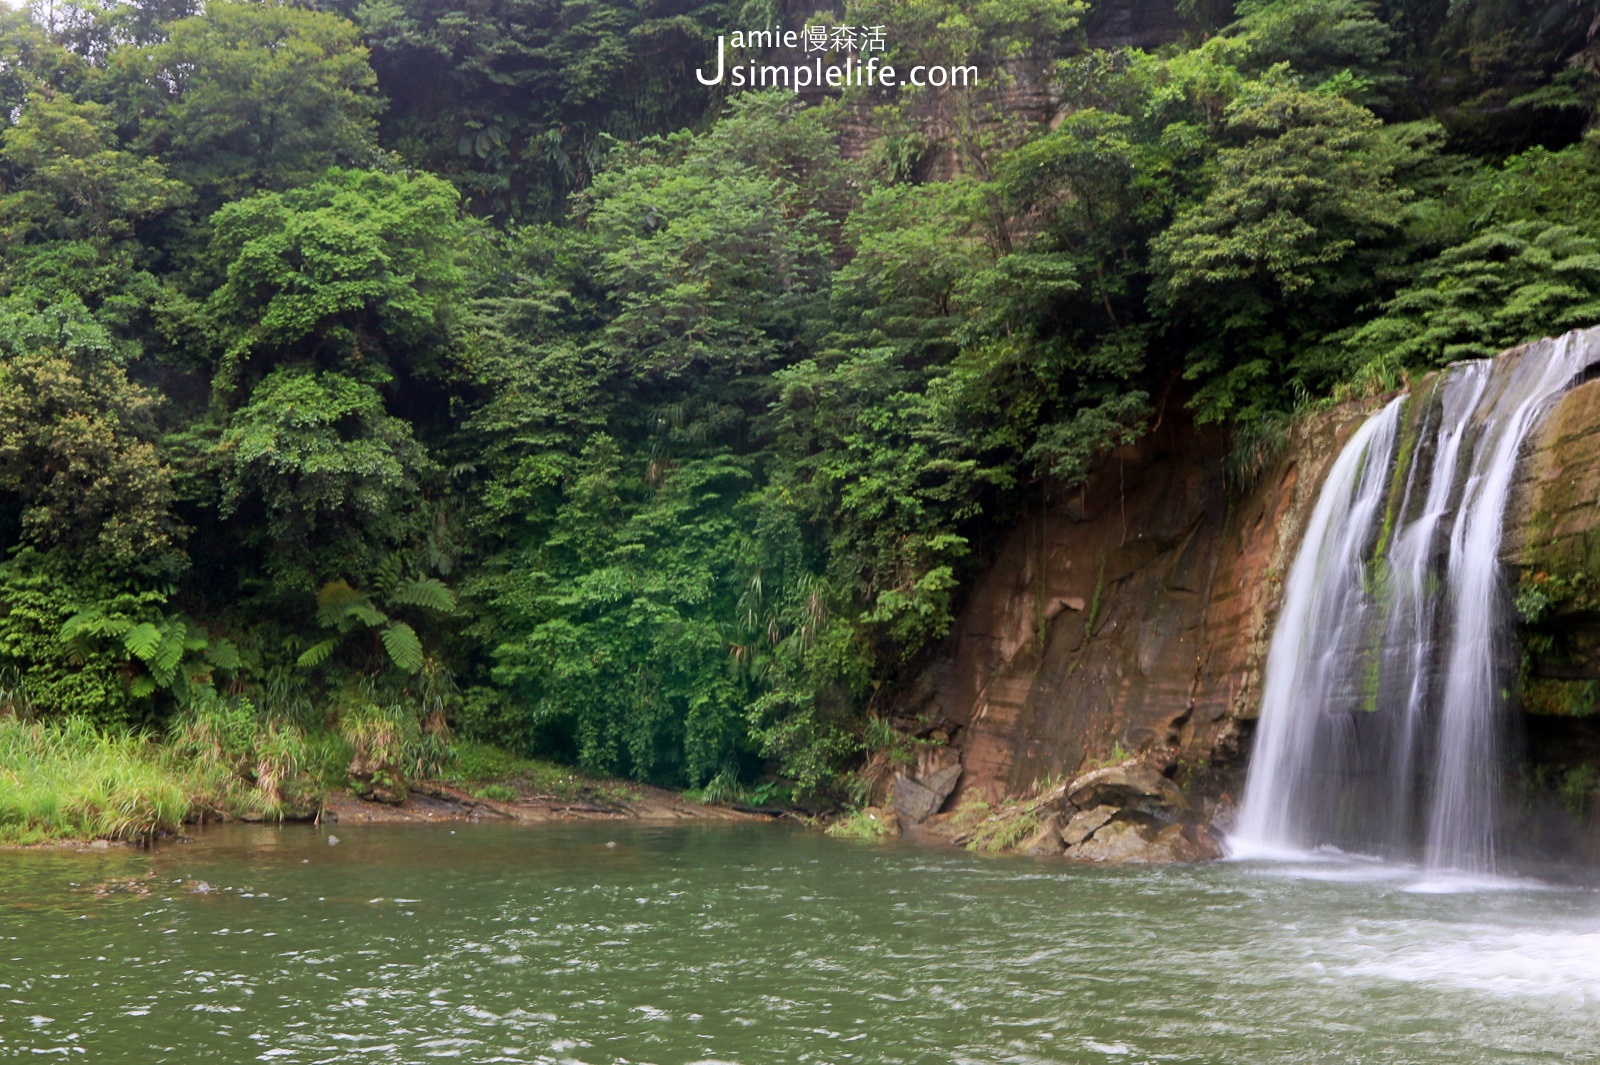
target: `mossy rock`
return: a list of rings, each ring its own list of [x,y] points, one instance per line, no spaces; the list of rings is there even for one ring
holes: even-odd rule
[[[1594,715],[1600,707],[1600,682],[1593,680],[1578,680],[1536,678],[1526,681],[1522,694],[1524,713],[1548,716],[1581,717]]]

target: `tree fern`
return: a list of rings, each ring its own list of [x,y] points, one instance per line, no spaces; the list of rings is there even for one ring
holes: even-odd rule
[[[187,626],[182,620],[170,619],[163,627],[165,631],[158,647],[146,661],[152,676],[160,686],[170,686],[184,657]]]
[[[236,671],[241,666],[241,660],[237,646],[232,641],[225,638],[216,638],[204,650],[206,660],[212,667],[228,672]]]
[[[149,622],[142,622],[129,630],[123,637],[124,646],[128,652],[140,660],[148,663],[156,654],[162,644],[163,634],[157,626]]]

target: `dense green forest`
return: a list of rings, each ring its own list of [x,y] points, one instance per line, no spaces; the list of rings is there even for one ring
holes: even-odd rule
[[[968,581],[1022,506],[1081,480],[1096,455],[1171,416],[1230,429],[1235,477],[1248,480],[1297,416],[1321,402],[1395,387],[1408,373],[1600,320],[1600,134],[1591,134],[1600,75],[1600,5],[1590,0],[1191,0],[1177,9],[1186,30],[1156,51],[1093,47],[1097,10],[1076,0],[857,0],[819,14],[728,0],[331,0],[303,3],[98,0],[0,13],[0,706],[90,743],[121,744],[130,729],[219,759],[281,812],[347,775],[425,774],[449,758],[452,735],[721,798],[848,802],[863,758],[900,741],[882,714],[906,665],[946,632]],[[828,97],[702,87],[719,32],[811,22],[886,26],[889,60],[978,65],[972,89],[850,88]]]

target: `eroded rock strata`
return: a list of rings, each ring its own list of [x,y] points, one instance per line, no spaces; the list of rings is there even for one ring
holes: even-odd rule
[[[892,796],[901,822],[911,832],[961,839],[957,808],[982,802],[993,819],[1026,814],[1031,832],[1005,849],[1114,861],[1185,860],[1214,856],[1212,824],[1224,825],[1242,775],[1283,580],[1324,477],[1350,433],[1382,402],[1381,398],[1332,409],[1300,424],[1247,488],[1229,484],[1225,440],[1170,415],[1142,441],[1107,455],[1086,484],[1027,514],[973,592],[954,629],[899,696],[897,723],[918,734],[951,737],[932,790],[922,765],[903,771]],[[1504,554],[1522,613],[1519,678],[1525,739],[1523,828],[1559,849],[1600,852],[1585,830],[1600,753],[1600,380],[1568,391],[1529,440],[1508,514]],[[1072,801],[1086,769],[1120,762],[1172,784],[1135,804]],[[1069,791],[1048,783],[1071,778]]]
[[[1030,514],[1012,533],[937,654],[904,693],[897,709],[901,722],[918,731],[945,731],[964,765],[953,803],[974,795],[991,802],[1028,791],[1036,781],[1075,774],[1092,760],[1131,755],[1163,772],[1234,767],[1255,703],[1281,582],[1316,490],[1339,447],[1372,407],[1364,404],[1345,406],[1302,425],[1246,491],[1231,489],[1225,474],[1226,440],[1170,417],[1145,439],[1109,454],[1085,484]],[[1203,800],[1213,807],[1221,792]]]

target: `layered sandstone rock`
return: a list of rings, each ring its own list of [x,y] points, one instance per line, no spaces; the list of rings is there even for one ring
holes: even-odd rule
[[[1096,768],[1021,802],[1004,802],[995,807],[971,804],[935,820],[930,831],[951,840],[989,850],[1011,850],[1030,856],[1062,856],[1077,860],[1123,864],[1205,861],[1222,856],[1220,836],[1200,818],[1185,794],[1163,773],[1160,765],[1132,758],[1121,763]]]
[[[1027,793],[1038,780],[1074,774],[1091,762],[1126,753],[1169,772],[1237,763],[1241,724],[1257,714],[1261,674],[1285,575],[1321,481],[1345,440],[1375,406],[1375,401],[1342,407],[1311,420],[1292,433],[1282,453],[1246,491],[1231,490],[1224,477],[1225,442],[1221,435],[1197,430],[1172,416],[1140,442],[1111,453],[1085,484],[1026,516],[973,592],[950,636],[899,699],[898,716],[908,728],[950,732],[964,764],[958,795],[981,795],[990,800]]]
[[[1579,383],[1559,399],[1526,444],[1508,510],[1502,556],[1509,564],[1520,569],[1600,575],[1600,379]]]
[[[1285,578],[1325,475],[1347,438],[1383,398],[1326,411],[1298,427],[1248,490],[1231,489],[1224,478],[1225,441],[1171,417],[1139,443],[1111,453],[1084,485],[1033,511],[1009,534],[995,563],[974,589],[950,635],[901,693],[896,709],[899,726],[925,734],[948,735],[961,767],[957,789],[944,806],[1009,799],[1038,819],[1038,829],[1013,849],[1109,861],[1194,860],[1212,853],[1215,842],[1199,827],[1226,813],[1259,703],[1262,674]],[[1503,555],[1518,593],[1519,689],[1531,811],[1518,830],[1545,835],[1575,832],[1561,818],[1539,815],[1539,790],[1570,798],[1600,763],[1600,379],[1579,383],[1556,403],[1527,444],[1507,515]],[[1069,794],[1047,784],[1128,756],[1138,768],[1132,794],[1125,768],[1079,776]]]
[[[1600,863],[1600,665],[1600,380],[1589,380],[1563,395],[1527,443],[1509,504],[1502,556],[1518,586],[1516,603],[1523,621],[1518,634],[1518,700],[1523,710],[1520,731],[1525,742],[1524,793],[1518,832],[1535,840],[1535,848],[1545,853],[1568,853]]]

